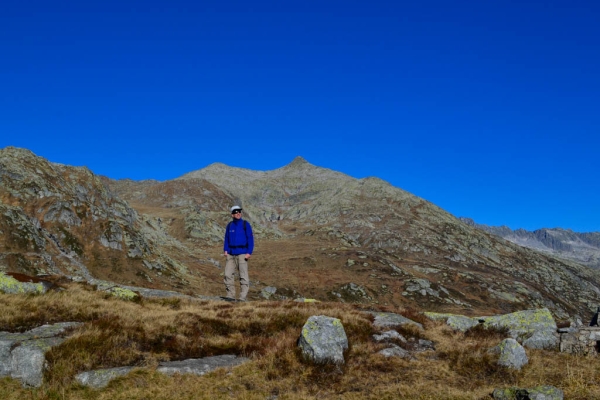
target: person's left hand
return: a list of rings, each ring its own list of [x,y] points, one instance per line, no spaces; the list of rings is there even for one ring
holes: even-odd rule
[[[251,254],[246,254],[245,259],[248,260],[251,256]]]

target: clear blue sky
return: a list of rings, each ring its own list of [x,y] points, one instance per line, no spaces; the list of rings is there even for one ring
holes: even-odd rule
[[[250,169],[269,170],[288,164],[298,154],[314,164],[358,177],[378,176],[459,216],[469,216],[481,223],[533,229],[558,226],[579,231],[600,231],[600,1],[390,1],[153,1],[12,1],[3,3],[0,19],[0,146],[24,147],[54,162],[88,166],[93,172],[115,178],[168,180],[216,162]]]

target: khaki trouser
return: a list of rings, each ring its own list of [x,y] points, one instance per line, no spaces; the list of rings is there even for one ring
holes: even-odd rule
[[[226,288],[227,297],[235,299],[235,287],[234,272],[239,269],[240,283],[240,300],[245,300],[249,290],[248,264],[245,258],[246,254],[236,255],[229,255],[228,253],[225,269],[224,283]]]

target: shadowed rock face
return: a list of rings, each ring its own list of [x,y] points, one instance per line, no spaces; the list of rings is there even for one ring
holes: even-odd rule
[[[433,311],[475,315],[499,314],[526,309],[547,307],[557,319],[588,318],[600,303],[600,282],[595,272],[585,266],[527,249],[470,226],[430,203],[377,178],[358,179],[327,169],[318,167],[298,158],[288,165],[272,171],[255,171],[215,164],[167,182],[100,179],[86,169],[53,164],[25,150],[7,148],[0,151],[0,268],[33,274],[43,272],[87,276],[132,285],[210,295],[222,295],[222,237],[232,204],[244,207],[243,217],[251,223],[256,237],[256,250],[250,262],[251,298],[259,298],[262,287],[277,287],[277,294],[287,297],[415,307]]]

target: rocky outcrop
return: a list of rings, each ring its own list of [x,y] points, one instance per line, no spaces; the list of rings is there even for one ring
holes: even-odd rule
[[[342,324],[339,319],[320,315],[321,316],[311,316],[304,325],[298,341],[298,345],[306,359],[318,364],[325,364],[329,363],[336,364],[342,364],[345,362],[344,357],[344,351],[348,349],[348,340]]]
[[[502,330],[506,330],[508,336],[522,343],[525,347],[537,349],[556,349],[559,343],[559,339],[556,322],[548,309],[544,308],[540,309],[526,310],[513,313],[493,316],[473,317],[469,317],[445,313],[439,313],[425,312],[424,315],[433,320],[443,320],[455,330],[464,332],[480,324],[487,329]]]
[[[124,268],[139,268],[143,261],[162,263],[173,274],[180,274],[181,266],[165,252],[168,248],[162,244],[174,245],[174,241],[161,243],[160,229],[146,223],[130,205],[113,194],[102,179],[87,169],[52,163],[27,150],[8,147],[0,150],[0,260],[8,270],[32,275],[51,274],[69,276],[87,280],[107,274],[106,268],[110,265],[112,275],[125,273]],[[141,273],[135,277],[143,277]]]
[[[498,316],[488,317],[481,317],[484,321],[483,326],[489,329],[507,329],[509,336],[517,340],[526,347],[536,349],[553,349],[558,347],[559,341],[557,330],[557,325],[548,309],[538,309],[536,310],[527,310]]]
[[[24,386],[38,387],[42,385],[45,360],[45,353],[53,347],[58,345],[66,339],[63,336],[66,331],[81,325],[81,323],[69,322],[50,325],[45,325],[23,333],[16,333],[0,332],[0,377],[7,376],[21,380]]]

